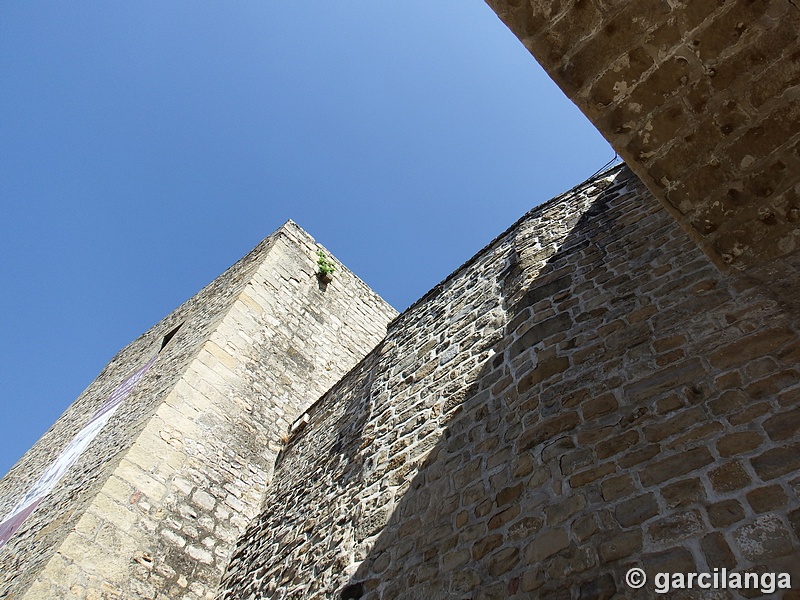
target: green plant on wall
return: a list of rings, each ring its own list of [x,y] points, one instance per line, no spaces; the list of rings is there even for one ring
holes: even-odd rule
[[[325,278],[330,279],[335,270],[335,266],[332,261],[329,260],[323,251],[319,250],[318,249],[317,254],[318,258],[317,263],[319,270],[319,275]]]

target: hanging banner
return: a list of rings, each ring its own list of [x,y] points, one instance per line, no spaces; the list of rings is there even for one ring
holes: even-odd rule
[[[68,445],[21,499],[0,522],[0,548],[5,544],[76,461],[155,361],[156,356],[126,379],[114,390],[86,424],[75,436]]]

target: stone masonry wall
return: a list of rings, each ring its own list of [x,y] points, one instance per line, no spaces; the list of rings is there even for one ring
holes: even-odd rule
[[[800,7],[795,0],[486,0],[567,95],[582,110],[646,184],[719,265],[740,269],[763,266],[778,257],[797,252],[800,246]],[[795,269],[788,277],[797,278],[795,256]]]
[[[385,325],[397,313],[345,268],[338,265],[334,280],[326,286],[315,277],[317,243],[290,221],[231,269],[120,354],[3,483],[5,491],[22,492],[21,472],[26,468],[33,470],[27,480],[35,479],[45,456],[53,456],[117,383],[159,350],[164,332],[184,323],[132,394],[46,501],[0,552],[5,593],[22,598],[212,598],[235,540],[258,510],[279,446],[279,436],[298,415],[369,351],[385,334]]]
[[[157,353],[165,335],[183,322],[181,330],[164,349],[164,358],[157,362],[125,402],[125,410],[119,410],[88,449],[22,527],[0,551],[0,597],[20,595],[27,588],[84,511],[96,492],[108,476],[109,465],[124,451],[166,394],[177,382],[181,374],[250,278],[264,252],[271,243],[269,238],[211,284],[117,354],[87,388],[44,435],[18,462],[0,482],[0,514],[4,516],[61,452],[108,396],[120,383]]]
[[[797,322],[764,287],[743,276],[721,274],[636,177],[622,165],[531,212],[392,323],[384,342],[308,411],[309,421],[284,447],[261,513],[238,543],[218,598],[241,600],[268,598],[460,599],[559,598],[605,599],[655,597],[652,586],[634,592],[622,579],[629,566],[641,565],[647,573],[714,570],[791,572],[795,586],[799,585],[800,527],[800,339]],[[688,593],[669,597],[710,598],[709,594]],[[742,598],[728,589],[713,598]]]

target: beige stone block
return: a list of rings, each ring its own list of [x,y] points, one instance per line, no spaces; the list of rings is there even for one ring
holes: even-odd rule
[[[52,596],[49,584],[37,579],[28,590],[22,600],[52,600]]]
[[[101,529],[94,541],[95,553],[101,552],[100,548],[113,554],[117,553],[123,548],[135,546],[132,540],[131,536],[110,524],[106,523]]]
[[[111,475],[106,481],[102,489],[105,494],[115,499],[122,504],[128,503],[134,491],[134,489],[129,481]],[[141,469],[136,468],[141,473]]]
[[[198,435],[199,431],[196,422],[189,416],[178,410],[166,404],[162,404],[159,408],[156,415],[159,418],[165,423],[169,424],[169,428],[180,432],[187,437],[194,437]],[[198,412],[191,410],[191,407],[186,407],[192,412]],[[159,431],[159,433],[163,430],[163,426]]]
[[[103,593],[109,598],[117,598],[122,596],[124,592],[121,588],[107,581],[103,581],[100,587]]]
[[[88,539],[93,539],[99,528],[104,521],[96,515],[86,511],[77,522],[75,528],[76,533]]]
[[[213,398],[222,396],[217,390],[209,387],[209,390],[199,391],[186,382],[186,387],[189,392],[182,397],[179,405],[170,403],[171,407],[183,414],[185,418],[195,421],[203,414],[205,409],[214,407],[214,402]],[[211,391],[212,396],[210,398],[206,391]]]
[[[67,559],[60,554],[56,553],[47,563],[42,569],[33,584],[24,598],[30,598],[50,600],[54,598],[67,597],[67,590],[63,586],[65,581],[67,581],[69,576],[81,572],[80,568],[75,566],[70,559]],[[81,575],[81,582],[85,579]]]
[[[161,453],[166,445],[158,436],[157,430],[155,431],[146,429],[145,428],[125,455],[127,460],[137,465],[145,471],[149,472],[156,468],[162,459]]]
[[[567,532],[563,529],[553,529],[540,534],[526,549],[525,556],[528,564],[537,563],[561,551],[569,546],[569,537]]]
[[[171,406],[179,410],[184,406],[193,395],[197,394],[197,390],[192,387],[187,381],[187,372],[180,378],[164,401]]]
[[[213,554],[206,549],[198,546],[189,546],[187,549],[187,554],[193,559],[201,563],[206,564],[212,564],[214,560],[213,558]]]
[[[165,443],[161,449],[162,455],[162,459],[157,469],[154,474],[166,481],[185,468],[188,463],[188,458],[185,453]]]
[[[128,452],[124,457],[142,468],[157,480],[166,481],[185,465],[187,459],[180,436],[180,432],[169,426],[156,416],[147,425]]]
[[[252,311],[243,303],[236,302],[231,308],[221,323],[220,327],[224,326],[226,327],[248,329],[255,320]],[[258,321],[265,319],[268,315],[258,315]]]
[[[203,422],[212,419],[223,422],[227,420],[225,415],[230,409],[230,397],[216,393],[211,397],[198,393],[188,402],[192,402],[191,407],[198,414],[198,418],[202,415]],[[202,434],[198,433],[195,437]]]
[[[101,591],[98,589],[88,589],[87,592],[86,600],[106,600],[102,595]]]
[[[215,343],[221,347],[228,345],[236,349],[237,355],[247,357],[254,342],[252,337],[244,332],[251,331],[260,329],[258,320],[251,318],[243,322],[235,318],[229,314],[214,332],[210,339]]]
[[[86,557],[92,553],[96,553],[97,546],[94,542],[85,538],[77,533],[73,532],[66,537],[59,546],[57,552],[62,556],[76,562],[83,564],[87,563]],[[64,566],[57,566],[51,560],[42,575],[49,575],[53,571],[62,572]]]
[[[212,354],[205,349],[201,349],[196,360],[198,369],[201,373],[201,380],[204,379],[201,369],[206,369],[211,373],[216,374],[218,379],[223,382],[228,382],[237,381],[238,378],[234,371],[227,367]]]
[[[244,291],[239,295],[238,301],[246,305],[249,309],[258,314],[267,309],[267,305],[252,297],[257,295],[257,293],[253,292],[252,289]]]
[[[233,391],[235,382],[238,382],[239,378],[225,368],[216,371],[205,364],[199,359],[194,361],[184,375],[183,379],[186,383],[194,392],[186,396],[187,401],[199,394],[206,397],[211,401],[216,401],[220,398],[225,398]]]
[[[140,491],[152,500],[160,500],[166,495],[167,489],[166,485],[155,480],[148,474],[135,464],[123,458],[113,475],[129,483],[136,491]]]
[[[126,508],[114,499],[102,492],[96,495],[90,507],[90,511],[113,524],[123,531],[129,531],[133,526],[137,517],[132,511]]]
[[[232,372],[235,372],[240,363],[237,357],[232,356],[231,353],[224,348],[222,348],[212,341],[208,341],[203,347],[199,356],[202,360],[206,352],[211,355],[224,366]]]

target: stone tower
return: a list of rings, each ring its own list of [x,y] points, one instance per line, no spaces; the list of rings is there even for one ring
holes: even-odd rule
[[[384,337],[386,325],[397,313],[348,270],[338,264],[333,280],[328,284],[317,278],[317,243],[297,225],[289,221],[225,273],[119,353],[41,439],[0,482],[0,542],[0,598],[212,598],[233,547],[248,521],[257,513],[283,435],[298,415],[341,377]]]

